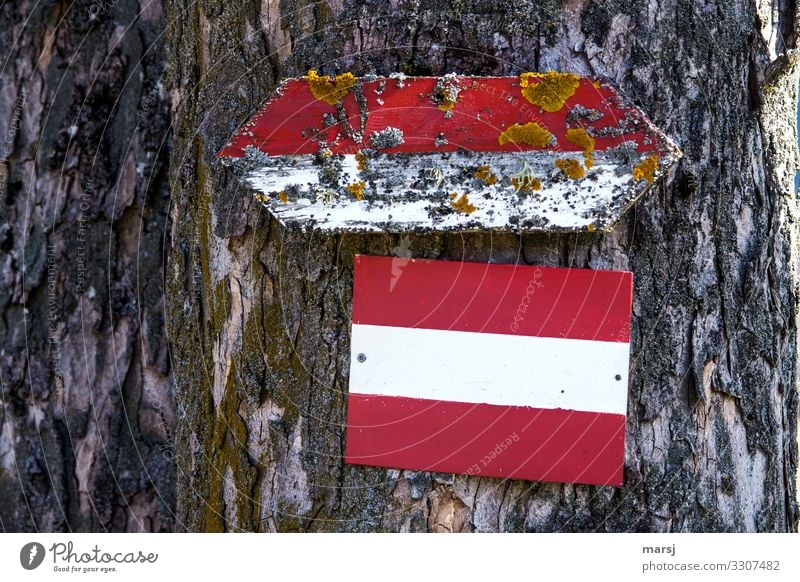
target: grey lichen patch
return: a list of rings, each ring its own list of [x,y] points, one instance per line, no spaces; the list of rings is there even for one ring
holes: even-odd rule
[[[434,88],[433,100],[437,105],[439,109],[447,113],[451,112],[457,102],[459,95],[462,90],[458,77],[455,73],[450,73],[437,79]]]
[[[629,110],[623,117],[615,119],[615,123],[604,127],[598,128],[591,126],[587,126],[584,128],[589,135],[595,138],[606,137],[617,137],[632,133],[638,129],[641,125],[639,118],[634,116]]]
[[[616,146],[606,150],[610,156],[619,163],[615,170],[616,175],[621,176],[630,172],[639,159],[639,155],[637,151],[637,143],[634,141],[625,141]]]
[[[329,150],[323,149],[314,157],[319,170],[319,179],[320,183],[328,187],[335,187],[339,184],[342,172],[342,162],[340,156],[333,155]]]
[[[373,147],[378,150],[392,148],[404,143],[404,135],[402,130],[390,126],[378,131],[375,131],[370,134],[370,141]]]
[[[603,113],[595,109],[586,107],[580,104],[571,105],[566,118],[567,126],[578,125],[582,125],[583,122],[596,122],[603,118]]]
[[[244,156],[240,158],[226,157],[220,158],[222,164],[232,168],[238,175],[243,175],[270,164],[270,156],[258,148],[251,145],[247,145],[244,150]]]
[[[326,205],[332,204],[334,200],[338,197],[338,193],[334,189],[323,186],[317,185],[312,188],[312,190],[316,197],[316,201]]]

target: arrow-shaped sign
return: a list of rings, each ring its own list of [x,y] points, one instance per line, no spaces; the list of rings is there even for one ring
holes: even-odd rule
[[[471,77],[452,74],[442,77],[356,77],[348,73],[329,78],[310,71],[305,78],[285,80],[265,107],[240,129],[219,155],[231,163],[280,222],[291,229],[361,232],[401,232],[491,230],[591,231],[609,229],[681,155],[679,148],[650,122],[639,109],[627,102],[609,83],[567,73],[524,73],[517,77]]]

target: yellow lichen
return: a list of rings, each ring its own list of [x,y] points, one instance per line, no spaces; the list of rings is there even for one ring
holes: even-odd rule
[[[570,97],[574,94],[580,83],[580,77],[570,73],[559,73],[552,70],[545,73],[528,72],[520,75],[520,85],[523,96],[530,102],[541,107],[544,111],[553,112],[559,111]]]
[[[479,166],[475,172],[474,177],[482,181],[486,185],[491,185],[496,183],[497,179],[496,175],[492,172],[490,166]]]
[[[521,177],[512,177],[511,181],[515,191],[519,192],[520,191],[527,192],[541,189],[542,185],[540,180],[532,176],[523,176]]]
[[[444,76],[438,80],[435,86],[434,95],[434,100],[439,110],[446,112],[453,110],[458,99],[461,89],[454,74]]]
[[[450,195],[452,208],[453,207],[456,211],[461,213],[470,214],[477,210],[477,209],[474,205],[470,203],[466,194],[462,194],[458,199],[458,193],[454,193]]]
[[[362,171],[366,169],[366,164],[368,156],[360,151],[355,154],[355,158],[357,165],[358,170]]]
[[[569,158],[560,158],[555,161],[555,165],[563,174],[572,179],[576,180],[584,177],[585,173],[585,170],[582,164],[577,160]]]
[[[572,128],[567,130],[566,136],[569,141],[582,149],[585,162],[584,164],[587,170],[594,166],[593,165],[594,160],[593,153],[595,146],[595,139],[582,128]]]
[[[364,192],[366,187],[366,181],[360,181],[349,185],[345,188],[358,200],[363,200],[364,196]]]
[[[596,230],[596,228],[594,224],[590,224],[586,226],[587,231],[592,232]]]
[[[443,91],[438,101],[438,109],[442,111],[448,111],[453,109],[457,101],[457,94],[451,91]]]
[[[351,88],[356,85],[356,78],[352,73],[348,72],[336,76],[335,78],[330,76],[319,76],[316,70],[310,70],[305,77],[312,95],[317,99],[332,105],[339,103],[346,97]]]
[[[524,144],[543,148],[548,146],[554,142],[554,135],[536,122],[530,122],[523,125],[515,124],[505,129],[499,136],[498,140],[501,145],[505,145],[510,142],[516,144]]]
[[[649,182],[653,182],[656,169],[657,171],[659,158],[655,155],[650,155],[634,167],[633,172],[633,177],[635,181],[643,179],[647,180]]]
[[[535,177],[533,170],[526,160],[522,160],[521,166],[518,172],[512,175],[511,182],[516,192],[527,192],[541,189],[542,185],[541,181]]]
[[[279,192],[278,196],[280,201],[283,203],[287,203],[288,201],[288,196],[285,190],[280,192]]]
[[[581,128],[571,128],[567,130],[566,135],[568,140],[579,147],[584,151],[593,151],[595,146],[595,139],[587,133],[585,129]]]

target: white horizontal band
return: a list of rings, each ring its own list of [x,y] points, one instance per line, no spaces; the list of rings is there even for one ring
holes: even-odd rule
[[[566,179],[554,163],[560,158],[584,161],[581,152],[528,151],[512,152],[393,154],[370,159],[372,182],[381,194],[380,199],[358,201],[344,190],[344,186],[364,179],[354,155],[343,155],[341,161],[340,192],[329,200],[321,201],[313,191],[320,183],[318,160],[313,154],[265,157],[263,165],[251,170],[245,178],[251,187],[271,197],[277,192],[298,187],[301,197],[284,203],[272,198],[267,204],[280,221],[286,223],[313,222],[314,228],[328,230],[356,228],[367,231],[385,231],[387,220],[407,228],[417,225],[432,225],[431,208],[438,207],[451,210],[449,193],[468,194],[476,209],[469,215],[454,212],[435,215],[438,229],[454,228],[465,221],[478,223],[485,229],[508,227],[511,218],[545,220],[553,228],[580,228],[596,222],[598,209],[607,207],[616,197],[630,188],[643,189],[650,182],[634,180],[631,171],[633,161],[622,164],[619,155],[599,151],[594,153],[594,164],[582,180]],[[465,170],[483,164],[496,174],[497,182],[490,185],[471,186],[464,179]],[[541,190],[517,193],[508,179],[526,166],[531,176],[541,180]],[[434,174],[440,176],[441,184],[427,184],[420,178]],[[635,162],[645,158],[647,154],[636,154]]]
[[[350,392],[355,393],[475,403],[622,414],[626,414],[629,352],[629,343],[553,338],[352,324]]]

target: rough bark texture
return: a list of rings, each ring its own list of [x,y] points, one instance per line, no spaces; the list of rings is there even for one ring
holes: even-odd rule
[[[796,102],[797,68],[785,54],[797,42],[794,1],[701,0],[488,2],[471,0],[425,2],[272,0],[233,2],[168,0],[170,68],[175,130],[171,169],[173,254],[168,272],[168,319],[174,348],[178,401],[178,523],[188,530],[323,531],[785,531],[795,529],[798,515],[795,498],[797,391],[796,203],[791,180],[797,160],[792,112]],[[609,77],[685,150],[685,159],[670,178],[659,185],[610,234],[584,237],[515,235],[341,236],[286,234],[213,157],[238,126],[252,115],[282,77],[302,75],[312,67],[324,72],[507,75],[550,68]],[[354,253],[390,254],[407,252],[417,257],[633,270],[635,293],[625,487],[618,489],[515,481],[347,466],[342,461],[349,352],[348,330]]]
[[[160,531],[174,528],[173,387],[164,324],[163,267],[169,205],[167,172],[169,96],[163,88],[164,51],[158,40],[166,24],[160,3],[147,0],[17,1],[0,3],[0,263],[0,531]]]

